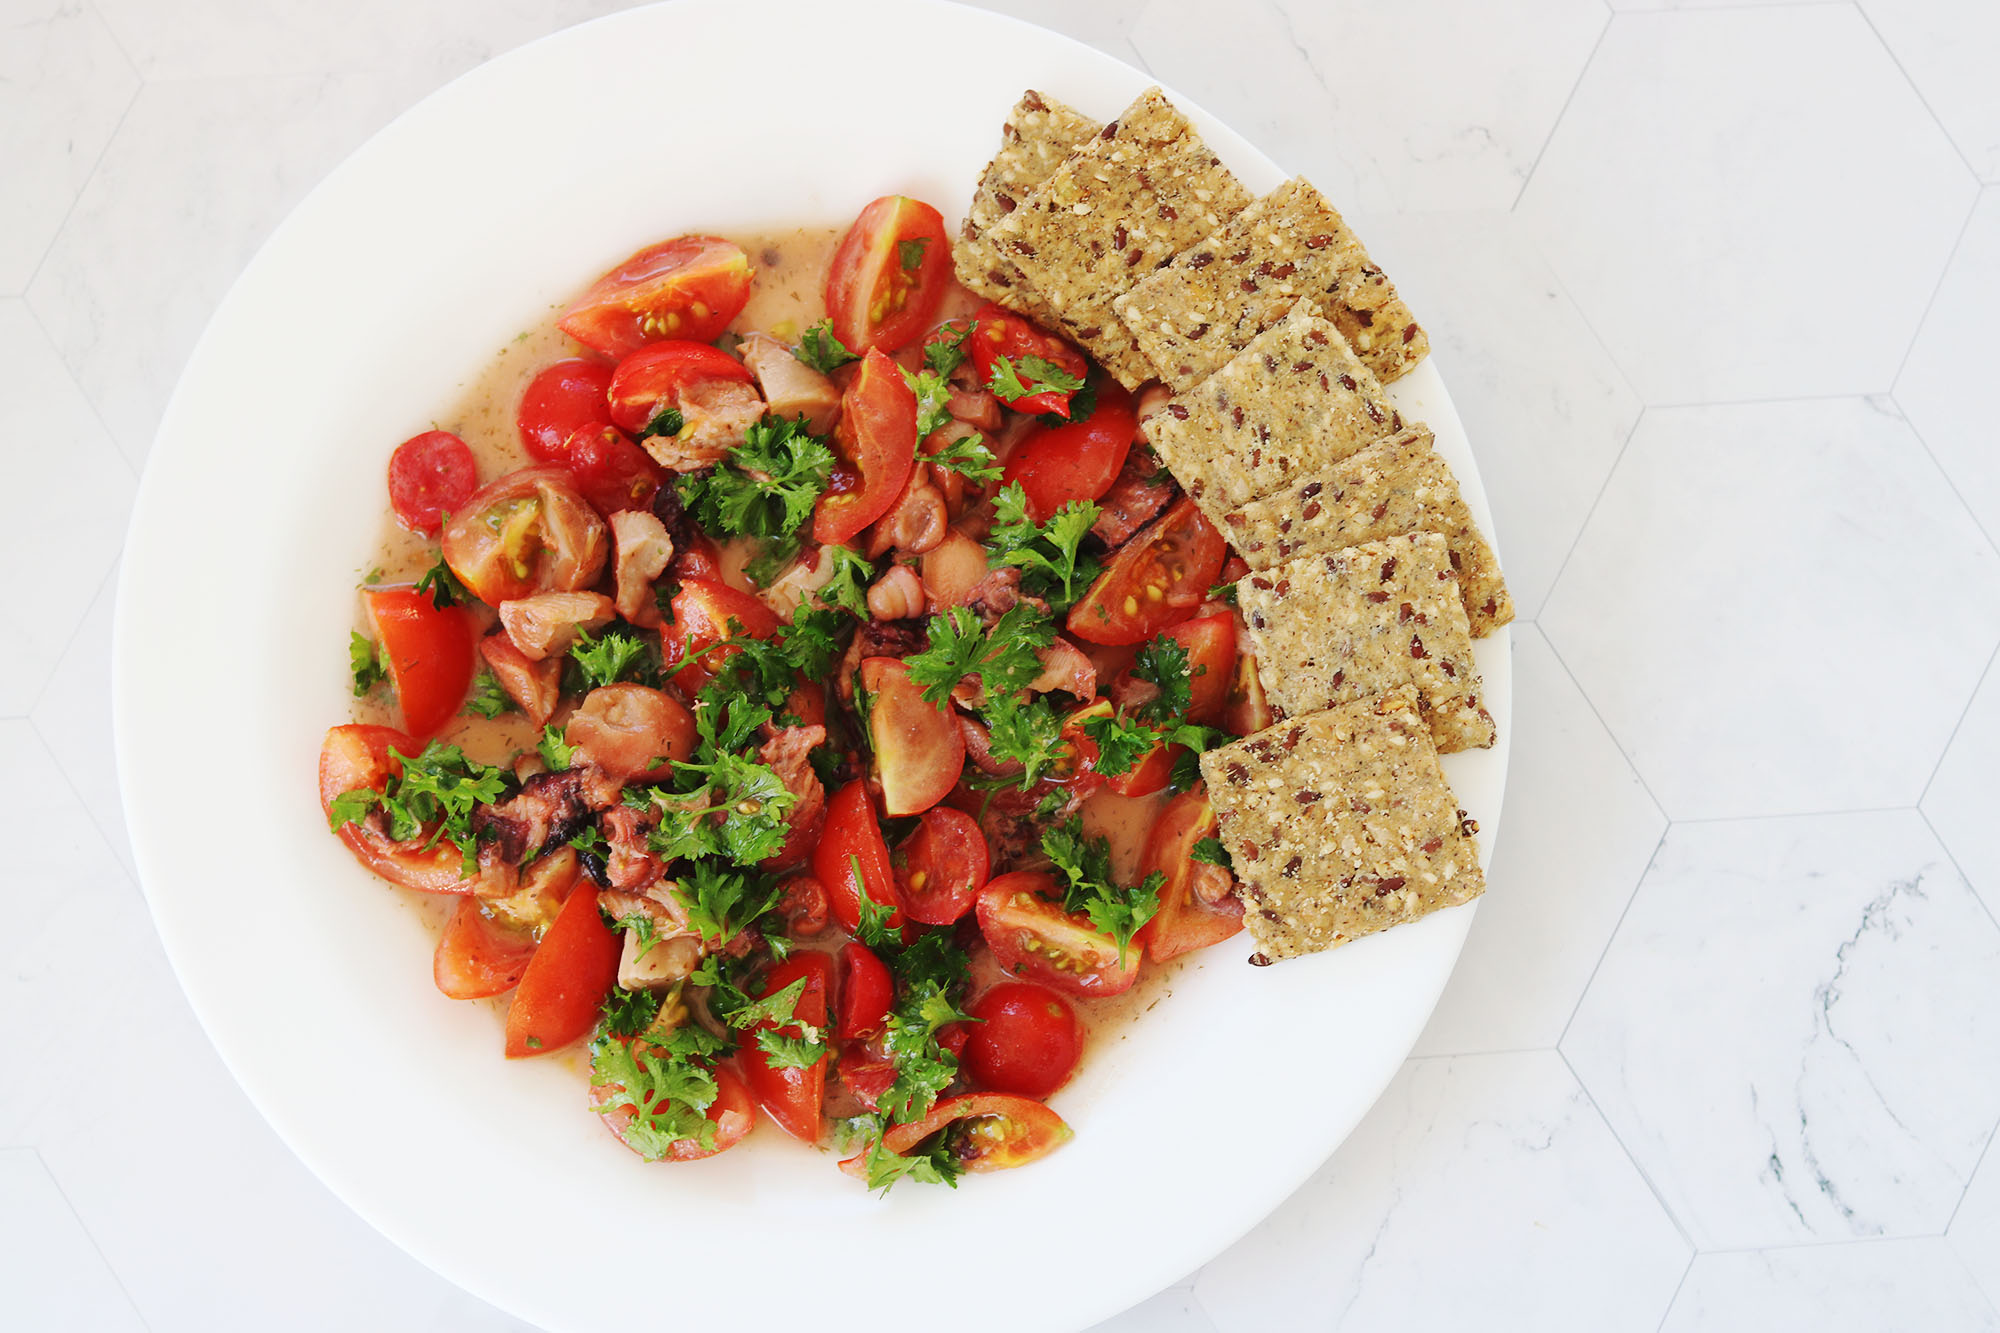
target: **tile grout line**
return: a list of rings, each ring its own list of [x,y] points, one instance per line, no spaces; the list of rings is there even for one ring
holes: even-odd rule
[[[1604,4],[1606,15],[1602,27],[1580,67],[1577,76],[1552,122],[1512,201],[1505,211],[1510,216],[1515,212],[1528,189],[1549,147],[1563,123],[1580,88],[1619,15],[1606,0]]]
[[[116,455],[131,475],[135,500],[143,474],[143,461],[135,463],[106,418],[99,403],[83,386],[74,367],[33,303],[22,298],[23,307],[61,365],[65,377],[84,403]],[[148,450],[159,425],[161,415],[156,413],[146,437]],[[128,509],[127,518],[129,524],[130,513]]]
[[[93,1230],[83,1218],[70,1198],[67,1190],[37,1146],[29,1149],[56,1189],[64,1204],[88,1240],[89,1244],[142,1328],[150,1330],[152,1325],[127,1286],[123,1277],[104,1252]]]
[[[1563,577],[1613,480],[1629,451],[1637,433],[1653,409],[1642,401],[1642,405],[1611,463],[1605,472],[1604,477],[1578,525],[1574,536],[1548,585],[1548,589],[1531,621],[1554,653],[1555,647],[1553,638],[1539,623],[1541,616],[1548,613],[1549,608],[1559,589]],[[1564,671],[1582,694],[1581,686],[1563,661]],[[1614,743],[1628,764],[1632,761],[1624,753],[1623,746],[1613,734]],[[1591,703],[1593,714],[1603,726],[1603,718],[1597,714],[1595,704]],[[1648,787],[1649,797],[1653,794]],[[1590,702],[1586,693],[1586,702]]]
[[[1967,516],[1993,551],[2000,554],[2000,545],[1958,486],[1956,481],[1938,459],[1923,430],[1913,421],[1895,398],[1893,390],[1888,396],[1900,419],[1916,440],[1925,456],[1965,511]]]
[[[1979,676],[1969,697],[1965,708],[1949,734],[1917,799],[1916,806],[1920,811],[1934,784],[1981,692],[1993,672],[1995,663],[2000,661],[2000,647],[1996,647]]]
[[[1539,623],[1538,619],[1532,622],[1566,677],[1591,712],[1594,719],[1614,746],[1656,811],[1670,825],[1685,821],[1676,819],[1667,809],[1645,778],[1639,766],[1627,751],[1624,744],[1610,726],[1573,671],[1549,634]],[[1563,564],[1565,569],[1569,559],[1567,555]],[[1596,507],[1594,503],[1592,509],[1593,514]]]
[[[1645,866],[1633,883],[1617,920],[1605,937],[1605,943],[1553,1047],[1558,1054],[1562,1054],[1562,1046],[1574,1024],[1603,965],[1636,900],[1637,892],[1657,862],[1665,842],[1673,827],[1670,821],[1658,838]]]
[[[1904,66],[1899,56],[1874,23],[1861,0],[1854,0],[1853,9],[1905,81],[1906,85],[1932,120],[1935,126],[1961,162],[1976,185],[1983,184],[1979,172],[1973,166],[1956,139],[1946,127],[1917,83]]]
[[[1605,1127],[1634,1171],[1638,1174],[1664,1215],[1689,1249],[1689,1264],[1691,1268],[1694,1257],[1702,1252],[1671,1206],[1666,1201],[1649,1173],[1624,1141],[1617,1128],[1605,1114],[1591,1090],[1563,1051],[1557,1048],[1554,1052],[1599,1120]]]
[[[134,75],[135,84],[110,133],[74,191],[72,199],[21,289],[19,296],[32,313],[34,309],[27,299],[27,294],[41,274],[72,219],[86,191],[96,178],[111,147],[121,133],[147,82],[101,15],[93,6],[92,15],[111,38],[113,45]],[[36,322],[47,338],[49,334],[37,315]],[[51,345],[55,346],[54,338],[50,338]]]
[[[1889,393],[1893,396],[1896,385],[1900,382],[1953,268],[1959,259],[1972,226],[1987,195],[1987,187],[1982,185],[1976,191],[1972,202],[1930,292],[1911,338],[1892,378]]]
[[[2000,929],[2000,917],[1977,890],[1971,878],[1965,872],[1955,853],[1922,810],[1918,808],[1913,811],[1944,853],[1945,857],[1972,895],[1975,902],[1994,925],[1996,929]]]
[[[1967,1177],[1966,1185],[1947,1220],[1941,1236],[1947,1239],[1974,1181],[1988,1158],[1993,1155],[1994,1144],[2000,1141],[2000,1123],[1996,1123],[1995,1130],[1989,1134],[1987,1141]],[[2000,1158],[1995,1158],[1996,1162],[2000,1162]]]
[[[35,693],[21,717],[29,718],[40,705],[53,685],[63,660],[75,645],[81,633],[83,620],[89,616],[87,610],[58,651],[49,673]],[[94,591],[89,604],[94,605],[119,575],[124,545],[121,541],[109,568]]]
[[[1691,1252],[1680,1279],[1667,1304],[1654,1333],[1660,1333],[1666,1326],[1691,1274],[1694,1264],[1703,1252],[1697,1249]]]

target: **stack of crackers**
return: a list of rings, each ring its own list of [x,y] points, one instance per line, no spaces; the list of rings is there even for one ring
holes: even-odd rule
[[[1327,199],[1302,177],[1256,199],[1209,149],[1191,123],[1154,87],[1107,125],[1032,90],[1015,106],[953,248],[956,272],[965,287],[1076,340],[1128,389],[1156,380],[1174,395],[1147,430],[1160,459],[1251,569],[1237,587],[1246,639],[1278,723],[1202,757],[1202,768],[1262,962],[1328,948],[1475,897],[1484,889],[1469,821],[1449,790],[1438,755],[1494,743],[1471,643],[1512,620],[1513,607],[1495,558],[1423,424],[1405,421],[1384,389],[1425,357],[1429,339],[1395,288]]]

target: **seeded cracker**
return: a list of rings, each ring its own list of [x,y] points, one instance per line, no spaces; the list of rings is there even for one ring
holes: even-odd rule
[[[1455,804],[1409,686],[1387,694],[1291,719],[1202,756],[1201,769],[1244,900],[1246,923],[1263,959],[1275,960],[1327,949],[1478,897],[1485,889],[1469,822]]]
[[[1166,384],[1181,392],[1217,369],[1304,298],[1335,324],[1380,381],[1389,384],[1413,368],[1428,353],[1428,338],[1392,285],[1325,197],[1304,178],[1295,178],[1243,210],[1229,224],[1136,285],[1116,302],[1116,311]]]
[[[1243,209],[1252,198],[1181,115],[1155,87],[1145,92],[1116,120],[1068,158],[1043,185],[991,228],[987,238],[1018,268],[1059,317],[1060,325],[1129,388],[1153,377],[1152,369],[1112,310],[1111,300]]]
[[[1059,101],[1029,89],[1017,103],[1003,127],[1001,149],[985,168],[952,252],[958,281],[974,292],[1047,325],[1056,324],[1055,316],[1011,262],[986,238],[985,232],[1051,176],[1069,154],[1101,131],[1102,124]]]
[[[1425,531],[1443,535],[1473,637],[1483,637],[1514,619],[1514,608],[1495,555],[1470,515],[1450,468],[1433,450],[1431,432],[1420,424],[1362,450],[1322,473],[1300,477],[1287,489],[1253,501],[1224,516],[1219,526],[1253,570],[1268,569],[1306,554],[1329,552],[1402,534]]]
[[[1482,685],[1473,655],[1468,623],[1443,537],[1425,532],[1361,544],[1335,552],[1309,555],[1245,577],[1238,582],[1238,603],[1251,636],[1267,698],[1291,716],[1354,702],[1410,684],[1440,753],[1491,746],[1496,726],[1480,700]]]
[[[1302,302],[1289,316],[1257,337],[1223,367],[1172,402],[1149,423],[1149,440],[1183,487],[1215,524],[1250,499],[1285,488],[1301,476],[1319,473],[1402,427],[1402,419],[1373,374],[1359,361],[1333,324]]]

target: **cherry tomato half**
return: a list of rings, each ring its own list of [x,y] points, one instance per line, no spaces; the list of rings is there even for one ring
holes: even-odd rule
[[[389,676],[401,709],[405,730],[421,744],[456,715],[474,675],[474,626],[460,607],[437,608],[429,595],[407,587],[375,587],[364,590],[364,610],[387,663]]]
[[[771,969],[757,997],[765,999],[800,980],[805,983],[793,1010],[795,1022],[783,1024],[761,1022],[739,1034],[740,1058],[746,1083],[765,1112],[789,1135],[810,1144],[820,1135],[827,1059],[824,1055],[805,1068],[775,1066],[756,1041],[757,1032],[769,1030],[793,1037],[802,1035],[801,1023],[826,1030],[834,978],[834,959],[825,953],[802,951]]]
[[[926,925],[950,925],[964,916],[987,881],[990,868],[990,850],[976,819],[966,812],[943,805],[925,811],[918,825],[894,852],[899,888],[910,919]]]
[[[371,824],[346,823],[337,832],[359,862],[375,874],[399,886],[423,892],[450,894],[469,894],[476,881],[464,874],[462,852],[445,839],[427,847],[431,831],[427,829],[407,841],[393,841]],[[390,778],[402,772],[397,754],[415,756],[423,748],[416,740],[388,726],[352,724],[331,728],[325,737],[318,767],[318,780],[323,809],[331,820],[334,800],[345,792],[362,789],[381,792]]]
[[[1022,871],[995,877],[981,892],[975,904],[980,931],[1000,966],[1008,975],[1047,985],[1065,994],[1098,997],[1121,994],[1137,980],[1141,958],[1138,947],[1127,947],[1122,960],[1116,941],[1096,928],[1083,914],[1063,911],[1061,893],[1052,877],[1042,872]]]
[[[575,358],[554,362],[537,373],[525,390],[516,413],[517,430],[528,454],[539,462],[567,464],[571,439],[586,429],[612,425],[606,398],[614,374],[610,364],[598,360]]]
[[[1206,599],[1227,554],[1227,542],[1187,496],[1118,549],[1106,569],[1068,616],[1067,629],[1074,635],[1100,645],[1137,644],[1190,617]]]
[[[697,385],[718,380],[750,384],[752,374],[740,361],[706,342],[675,340],[650,344],[622,359],[610,379],[607,396],[611,423],[634,435],[644,430],[663,410],[679,407],[686,392]]]
[[[663,1156],[656,1158],[631,1143],[627,1133],[637,1113],[629,1106],[623,1105],[598,1111],[608,1128],[627,1146],[647,1160],[692,1161],[716,1155],[730,1148],[746,1136],[754,1126],[755,1104],[743,1080],[728,1065],[719,1065],[712,1071],[718,1088],[716,1098],[704,1114],[715,1129],[714,1147],[705,1149],[694,1139],[679,1140],[670,1145]],[[602,1088],[592,1087],[591,1100],[594,1107],[601,1107],[611,1092],[622,1091],[621,1085],[612,1084]]]
[[[857,356],[873,350],[894,351],[913,342],[930,324],[952,274],[951,249],[941,214],[929,205],[904,196],[887,196],[867,205],[839,243],[830,265],[823,296],[835,336]]]
[[[439,533],[445,513],[458,510],[477,489],[477,469],[471,450],[457,435],[443,431],[430,431],[415,436],[398,446],[389,459],[387,483],[392,507],[402,527],[432,538]]]
[[[608,515],[624,510],[648,510],[667,473],[631,439],[611,425],[601,424],[578,432],[570,441],[565,467],[577,489],[597,512]]]
[[[964,1066],[978,1083],[991,1090],[1044,1099],[1069,1080],[1082,1054],[1083,1032],[1072,1007],[1059,995],[1045,987],[1019,982],[1004,982],[983,993],[967,1011],[980,1022],[974,1026],[964,1049]]]
[[[841,979],[838,1022],[834,1034],[842,1040],[855,1040],[871,1036],[881,1031],[893,999],[893,982],[890,972],[871,949],[857,941],[850,941],[842,947],[839,957]]]
[[[474,494],[445,526],[441,550],[451,570],[476,598],[494,606],[538,592],[582,590],[595,582],[609,555],[608,529],[599,514],[578,493],[566,472],[556,467],[534,467],[503,475]]]
[[[904,923],[890,857],[866,783],[858,779],[844,787],[829,800],[825,825],[813,859],[814,876],[825,888],[835,920],[852,935],[860,921],[860,896],[865,892],[870,902],[891,908],[887,925],[900,928]]]
[[[936,805],[957,784],[965,757],[965,745],[961,731],[948,708],[927,701],[902,660],[891,657],[869,657],[860,663],[860,685],[869,695],[868,725],[876,775],[881,787],[885,815],[895,817],[921,813]]]
[[[672,601],[673,622],[662,626],[663,660],[673,672],[674,683],[690,698],[708,683],[728,657],[741,650],[733,646],[711,650],[711,646],[741,635],[768,640],[781,625],[775,613],[756,597],[713,579],[685,577]],[[683,658],[693,658],[682,667]]]
[[[537,947],[518,984],[506,1018],[505,1056],[521,1058],[552,1052],[586,1036],[595,1028],[600,1008],[616,980],[623,939],[606,925],[599,910],[597,887],[582,882],[571,891]]]
[[[1007,404],[1019,413],[1068,416],[1074,391],[1049,388],[1022,363],[1028,358],[1038,358],[1078,381],[1085,378],[1090,367],[1083,354],[1063,339],[1027,319],[989,301],[974,313],[976,328],[967,345],[981,385],[992,390],[1005,379],[997,373],[1003,357],[1016,378],[1032,392]],[[1129,425],[1124,443],[1130,443]]]
[[[1160,890],[1158,911],[1135,935],[1150,960],[1161,961],[1225,940],[1242,929],[1242,902],[1233,892],[1234,880],[1228,868],[1195,860],[1192,853],[1197,841],[1216,836],[1217,820],[1204,787],[1198,786],[1167,803],[1149,835],[1140,874],[1164,873],[1165,879]]]
[[[905,488],[913,468],[917,439],[917,409],[915,396],[896,363],[879,351],[870,351],[843,393],[841,415],[832,440],[838,459],[829,488],[817,502],[812,537],[822,545],[843,544],[890,510]]]
[[[967,1172],[988,1172],[1011,1168],[1038,1159],[1073,1137],[1073,1133],[1056,1113],[1038,1101],[1002,1093],[972,1093],[942,1100],[921,1120],[891,1128],[884,1137],[884,1146],[893,1152],[906,1153],[940,1130],[946,1133],[950,1150]]]
[[[1096,501],[1108,491],[1123,467],[1137,427],[1130,395],[1109,379],[1100,387],[1096,409],[1087,418],[1057,427],[1036,426],[1023,437],[1010,456],[1003,475],[1003,484],[1021,483],[1027,503],[1028,516],[1039,524],[1064,505],[1076,501]]]
[[[629,355],[651,340],[682,339],[708,343],[719,336],[747,303],[751,280],[751,266],[742,248],[717,236],[689,235],[645,247],[599,279],[557,322],[561,330],[592,350],[614,358]]]

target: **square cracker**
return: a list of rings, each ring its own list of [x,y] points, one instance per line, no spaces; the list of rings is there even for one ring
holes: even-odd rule
[[[1428,354],[1428,338],[1393,286],[1326,198],[1304,178],[1295,178],[1238,213],[1228,224],[1119,297],[1114,307],[1161,378],[1178,392],[1202,380],[1304,298],[1333,322],[1382,383],[1394,382]]]
[[[1402,419],[1375,376],[1360,362],[1335,326],[1303,302],[1287,318],[1260,334],[1227,363],[1149,420],[1149,440],[1183,487],[1215,524],[1249,500],[1284,488],[1300,476],[1317,474],[1403,426]]]
[[[1265,961],[1323,950],[1476,898],[1485,890],[1470,823],[1456,804],[1408,685],[1386,694],[1291,719],[1202,756],[1202,771],[1240,887],[1248,929]]]
[[[1111,308],[1112,300],[1185,248],[1208,236],[1250,202],[1252,198],[1157,87],[1146,91],[1095,137],[1072,153],[1042,185],[990,229],[988,239],[1015,264],[1058,317],[1061,327],[1088,349],[1128,388],[1152,378],[1153,370]]]
[[[1224,516],[1219,526],[1253,570],[1268,569],[1306,554],[1329,552],[1406,533],[1426,531],[1443,535],[1473,637],[1482,637],[1514,619],[1514,608],[1497,560],[1467,508],[1449,466],[1433,451],[1431,431],[1419,424],[1372,445],[1323,472],[1298,478],[1289,488],[1252,501]]]
[[[1237,598],[1256,653],[1259,675],[1271,704],[1289,714],[1307,713],[1378,695],[1408,683],[1416,688],[1418,705],[1441,753],[1491,746],[1496,725],[1480,700],[1481,687],[1466,616],[1443,536],[1425,531],[1361,544],[1330,553],[1315,553],[1242,578]]]
[[[1073,151],[1098,134],[1102,124],[1053,98],[1028,89],[1003,124],[1001,148],[983,171],[953,251],[956,276],[971,291],[1051,326],[1056,317],[1014,265],[987,238],[985,232],[1046,181]]]

